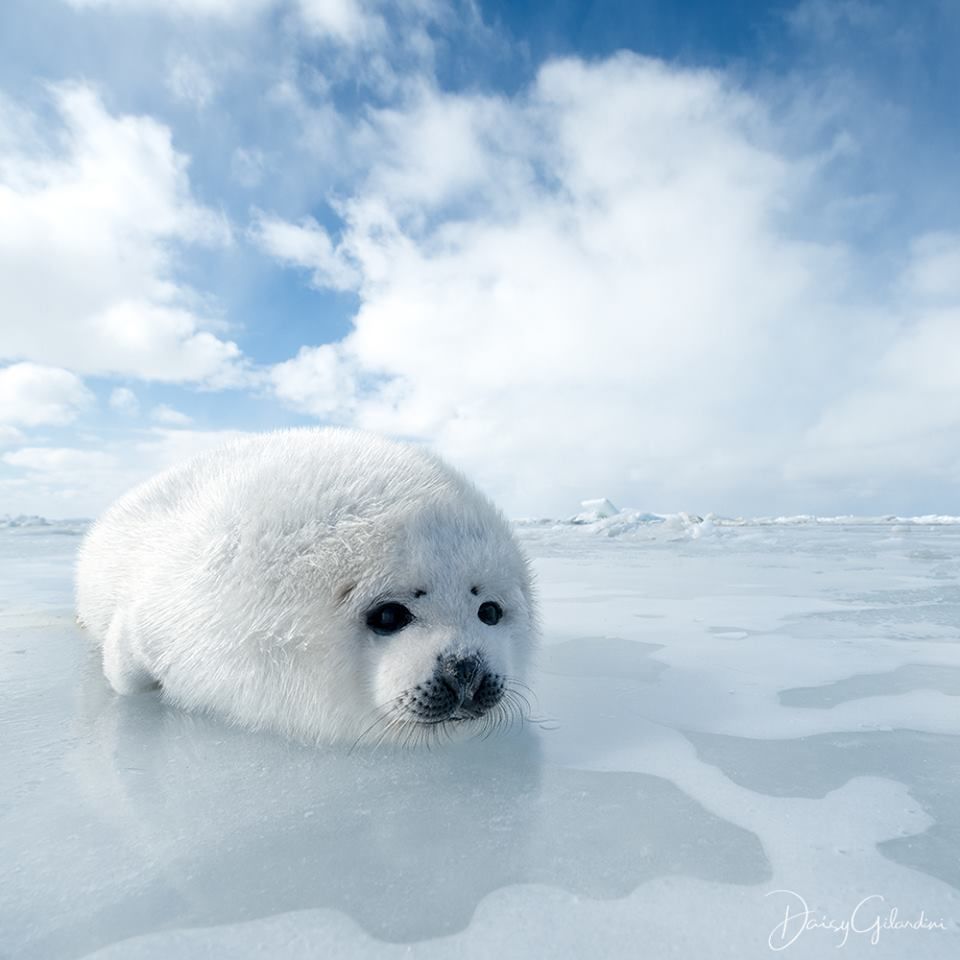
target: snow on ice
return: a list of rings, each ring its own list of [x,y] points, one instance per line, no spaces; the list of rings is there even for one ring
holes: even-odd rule
[[[532,520],[516,524],[539,577],[545,641],[535,681],[534,722],[508,736],[427,753],[318,749],[246,732],[166,707],[155,694],[120,699],[110,693],[72,615],[72,560],[84,525],[22,518],[0,522],[0,955],[26,959],[97,958],[540,957],[797,957],[960,957],[960,518],[730,518],[624,512],[601,498],[570,521]]]

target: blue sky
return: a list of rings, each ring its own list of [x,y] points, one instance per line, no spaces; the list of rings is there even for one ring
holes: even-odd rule
[[[652,3],[467,3],[354,0],[13,0],[0,7],[0,397],[0,512],[91,515],[142,476],[238,432],[314,423],[350,424],[428,443],[466,470],[513,515],[567,515],[593,495],[646,509],[729,513],[960,513],[960,192],[957,181],[960,7],[950,2]]]

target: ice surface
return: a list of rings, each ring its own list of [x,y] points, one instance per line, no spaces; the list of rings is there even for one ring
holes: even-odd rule
[[[537,723],[513,735],[428,753],[312,749],[170,709],[153,693],[121,700],[108,691],[71,611],[71,566],[82,525],[19,520],[0,531],[0,957],[108,958],[537,957],[768,957],[774,945],[791,957],[960,957],[960,527],[955,518],[778,518],[758,522],[621,512],[586,523],[526,522],[517,527],[538,573],[546,639],[535,681]],[[865,897],[855,921],[866,933],[834,931],[783,920],[802,896],[818,924],[842,925]],[[898,922],[933,921],[934,929],[883,928],[894,907]]]

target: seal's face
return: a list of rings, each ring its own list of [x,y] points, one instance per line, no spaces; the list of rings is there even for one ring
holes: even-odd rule
[[[501,702],[506,688],[504,676],[491,670],[484,653],[478,649],[473,651],[459,650],[446,654],[438,652],[432,674],[422,682],[400,695],[398,704],[409,719],[425,724],[463,721],[482,718]],[[393,600],[373,608],[366,617],[367,626],[378,636],[394,636],[417,619],[408,607]],[[503,608],[495,601],[483,601],[478,610],[478,617],[489,626],[496,626],[503,617]],[[426,592],[417,590],[416,597],[423,597]]]
[[[525,711],[524,683],[536,628],[528,567],[508,530],[486,522],[468,522],[459,511],[455,518],[434,513],[408,521],[386,549],[383,577],[358,586],[353,604],[354,629],[371,677],[370,708],[359,739],[366,741],[428,742],[486,732],[520,718]]]

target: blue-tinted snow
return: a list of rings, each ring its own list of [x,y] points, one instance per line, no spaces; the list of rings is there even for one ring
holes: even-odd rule
[[[169,709],[153,694],[120,700],[109,692],[71,612],[71,563],[83,526],[20,519],[0,531],[0,956],[31,958],[310,957],[769,957],[771,943],[791,957],[956,957],[960,950],[960,525],[948,518],[718,520],[620,512],[572,524],[527,521],[517,527],[539,575],[545,630],[534,711],[542,721],[520,734],[430,753],[357,752],[304,747]],[[800,896],[816,922],[843,925],[862,901],[841,953],[842,930],[799,929]],[[886,928],[921,918],[928,929]]]

